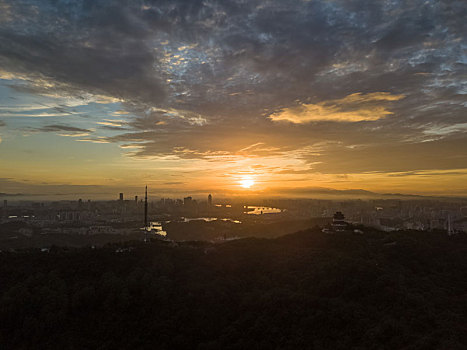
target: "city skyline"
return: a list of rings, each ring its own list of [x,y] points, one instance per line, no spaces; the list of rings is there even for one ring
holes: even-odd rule
[[[435,196],[467,197],[466,40],[465,19],[467,11],[464,1],[425,1],[397,2],[321,0],[267,1],[91,1],[61,2],[0,0],[0,198],[19,199],[23,196],[54,196],[64,198],[114,198],[121,192],[142,196],[143,183],[160,196],[217,196],[310,197],[332,193],[337,196],[366,195],[364,191]]]

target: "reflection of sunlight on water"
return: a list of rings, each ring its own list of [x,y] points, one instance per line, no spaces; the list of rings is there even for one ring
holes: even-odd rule
[[[249,209],[245,212],[248,214],[254,215],[269,214],[280,213],[283,211],[282,210],[278,208],[268,207],[252,206],[248,206],[247,209]]]
[[[242,222],[238,220],[234,220],[230,218],[223,218],[221,219],[213,217],[198,217],[196,218],[183,218],[183,221],[181,222],[200,221],[210,222],[215,221],[222,221],[236,223],[238,224]]]
[[[159,222],[150,222],[150,224],[147,230],[152,233],[159,236],[165,237],[167,236],[167,232],[162,229],[162,224]]]

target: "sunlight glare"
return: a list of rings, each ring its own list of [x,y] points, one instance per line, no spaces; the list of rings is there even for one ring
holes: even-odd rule
[[[241,187],[242,187],[246,189],[252,188],[250,187],[253,186],[255,182],[254,181],[251,177],[246,177],[239,181]]]

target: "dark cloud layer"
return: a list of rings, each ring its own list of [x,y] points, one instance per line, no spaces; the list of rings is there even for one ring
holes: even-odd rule
[[[63,125],[46,125],[46,126],[39,128],[35,129],[38,131],[47,132],[60,132],[79,133],[90,133],[93,131],[87,129],[79,128],[71,126]]]
[[[28,91],[35,93],[56,93],[76,95],[87,93],[119,99],[134,117],[128,119],[124,127],[102,126],[121,133],[106,141],[143,145],[134,156],[158,156],[173,155],[180,158],[210,158],[239,155],[258,156],[272,155],[291,157],[301,150],[299,157],[308,162],[317,162],[316,171],[336,173],[460,168],[467,167],[463,146],[467,145],[465,102],[467,76],[465,55],[467,6],[465,1],[371,1],[367,0],[215,1],[203,0],[149,1],[31,1],[1,1],[3,12],[0,16],[0,68],[28,80]],[[301,120],[272,117],[304,108],[306,112]],[[66,130],[61,125],[47,125],[42,131],[90,132],[90,129]],[[366,96],[383,96],[394,99],[363,101]],[[348,102],[351,96],[359,96],[361,100]]]

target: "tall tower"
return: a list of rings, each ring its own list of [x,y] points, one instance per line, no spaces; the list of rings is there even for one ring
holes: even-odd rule
[[[119,196],[119,200],[122,201],[123,201],[124,197],[123,198],[123,193],[120,193]]]
[[[148,207],[147,198],[147,184],[146,186],[145,191],[145,195],[144,212],[144,221],[145,237],[145,241],[147,241],[148,224],[147,217],[147,211]]]
[[[208,206],[211,207],[212,205],[212,196],[210,193],[208,196]]]

